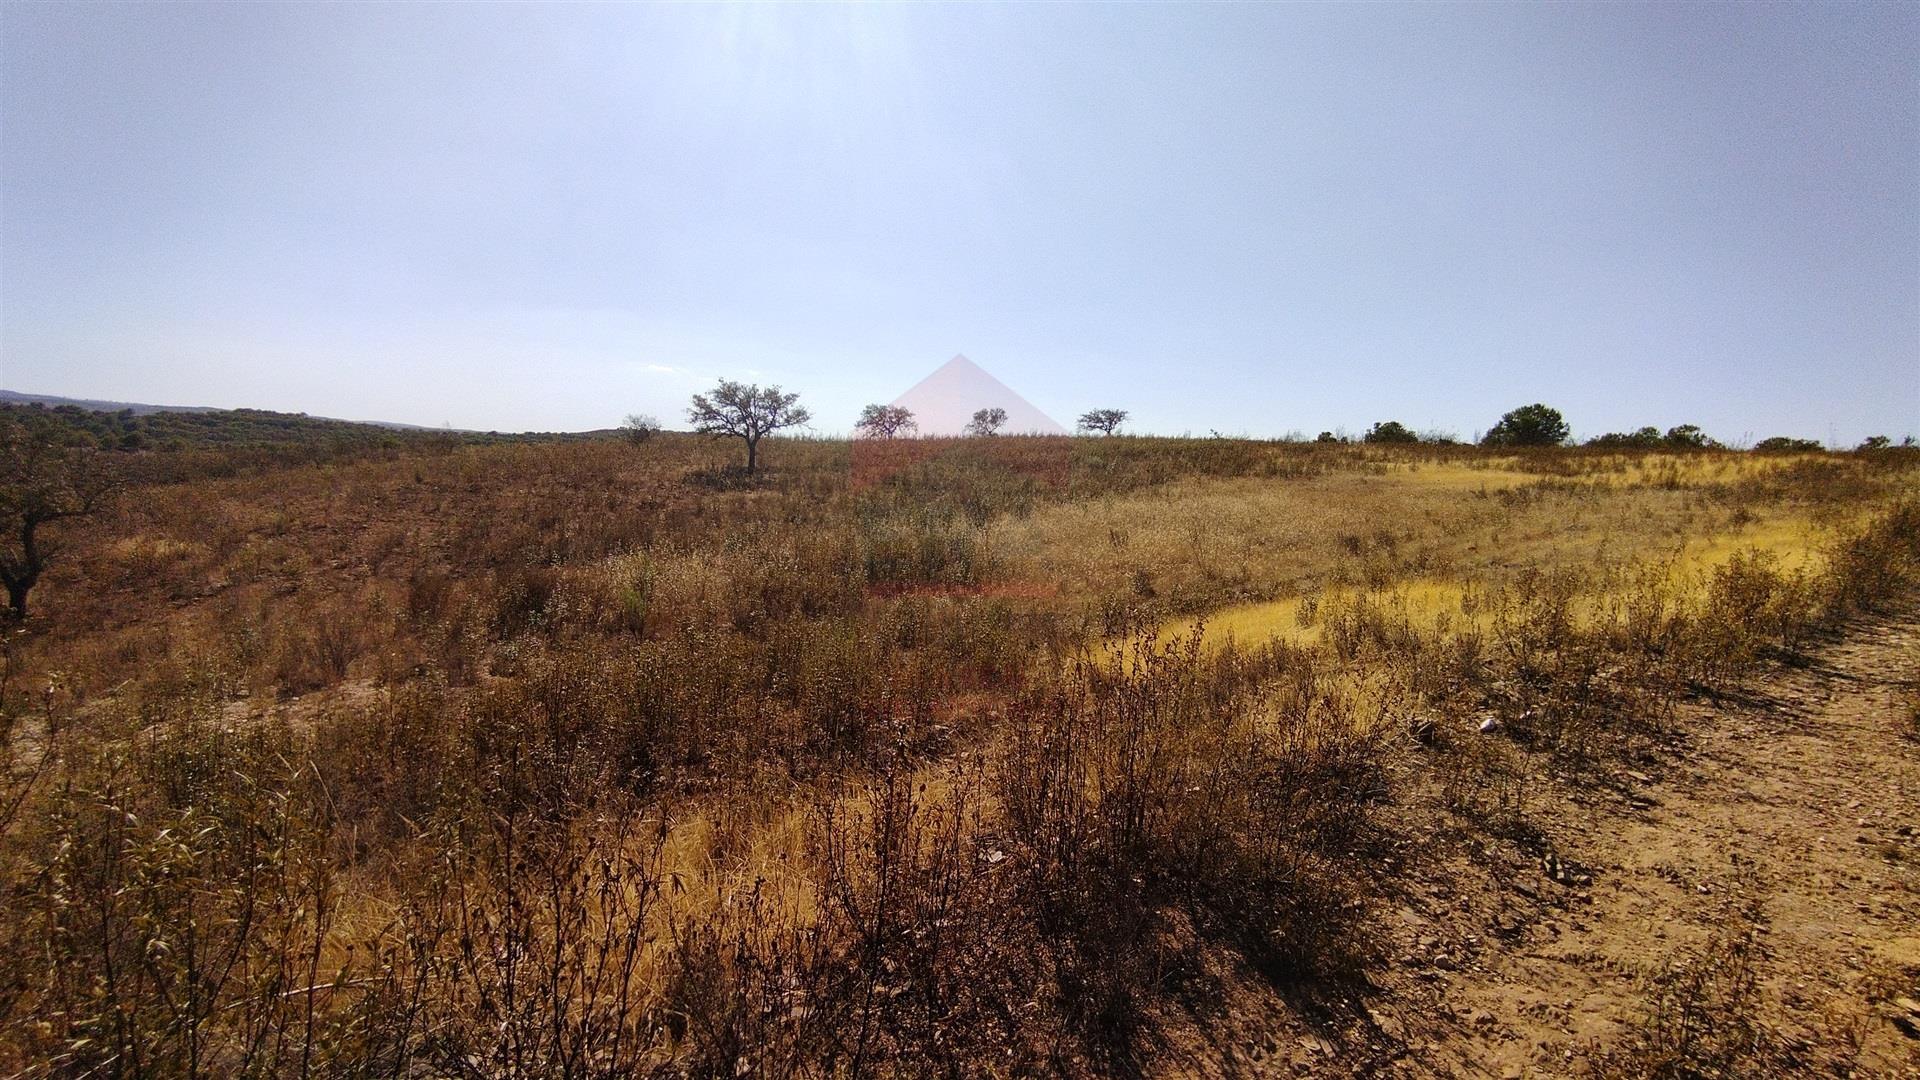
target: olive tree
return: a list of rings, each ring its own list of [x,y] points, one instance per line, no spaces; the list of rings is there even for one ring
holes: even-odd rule
[[[975,411],[965,429],[967,434],[973,436],[989,436],[997,434],[999,430],[1008,421],[1008,411],[1001,407],[987,407]]]
[[[88,516],[100,509],[120,485],[120,473],[106,456],[94,448],[61,445],[42,434],[30,433],[17,424],[0,426],[0,583],[6,588],[8,611],[13,622],[27,619],[29,594],[58,548],[54,540],[42,528],[60,521]]]
[[[917,429],[917,423],[911,411],[903,406],[872,404],[864,407],[855,429],[870,437],[892,438]]]
[[[694,394],[687,414],[696,432],[717,437],[739,437],[745,442],[747,450],[746,472],[752,473],[757,465],[757,450],[760,440],[773,431],[804,424],[811,419],[808,409],[797,405],[798,393],[784,393],[778,385],[765,388],[722,379],[714,389],[704,394]]]
[[[1125,410],[1107,408],[1091,410],[1081,415],[1078,420],[1078,425],[1081,431],[1098,431],[1110,437],[1128,419],[1129,413]]]

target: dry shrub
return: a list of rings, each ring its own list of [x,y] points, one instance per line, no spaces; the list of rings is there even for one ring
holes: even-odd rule
[[[1861,1043],[1857,1022],[1835,1013],[1816,1017],[1805,1035],[1791,1036],[1766,1018],[1771,1011],[1760,977],[1767,955],[1764,918],[1753,887],[1754,869],[1735,858],[1736,899],[1723,914],[1722,925],[1701,948],[1671,956],[1646,983],[1643,1019],[1623,1047],[1594,1057],[1594,1075],[1609,1080],[1737,1080],[1759,1076],[1817,1076],[1850,1077],[1858,1074]]]
[[[1901,586],[1920,576],[1920,503],[1906,502],[1875,518],[1868,526],[1838,540],[1828,552],[1830,591],[1827,607],[1830,615],[1839,616],[1856,611],[1875,611],[1894,596]]]
[[[376,648],[390,622],[382,603],[368,595],[327,604],[305,612],[303,618],[285,620],[279,627],[280,646],[272,678],[282,694],[298,695],[335,685],[349,678],[356,661]]]
[[[1125,1051],[1146,1001],[1168,990],[1193,960],[1188,932],[1241,949],[1276,985],[1289,986],[1351,974],[1364,950],[1357,931],[1366,913],[1365,853],[1376,827],[1369,807],[1382,792],[1382,741],[1311,654],[1278,647],[1251,656],[1231,651],[1203,658],[1197,636],[1164,644],[1146,635],[1100,659],[1078,661],[1060,683],[1023,698],[1011,717],[1010,747],[998,783],[1022,877],[1022,899],[1052,952],[1064,1012],[1095,1048]]]
[[[440,859],[432,874],[417,885],[403,923],[417,968],[409,982],[435,988],[417,1007],[419,1039],[406,1050],[441,1074],[497,1076],[610,1076],[630,1073],[656,1039],[647,1022],[643,961],[651,945],[649,917],[661,890],[661,854],[667,835],[666,821],[626,799],[571,805],[564,821],[554,821],[521,807],[464,815],[432,838]]]
[[[1748,671],[1769,649],[1794,647],[1817,618],[1819,600],[1814,579],[1803,571],[1784,571],[1770,552],[1737,553],[1713,570],[1704,598],[1692,615],[1685,642],[1686,662],[1693,677],[1707,683],[1731,681]]]
[[[46,871],[15,883],[5,947],[16,972],[0,992],[0,1017],[9,1022],[9,1050],[0,1059],[44,1075],[247,1075],[330,1069],[336,1058],[364,1058],[376,1017],[363,1008],[381,976],[338,954],[332,935],[340,898],[339,873],[328,846],[333,824],[313,769],[288,763],[298,755],[283,728],[257,727],[242,731],[183,720],[128,746],[74,746],[61,783],[28,831],[12,838]]]

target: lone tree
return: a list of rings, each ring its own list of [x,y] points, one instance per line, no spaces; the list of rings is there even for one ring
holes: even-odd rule
[[[965,428],[966,434],[974,436],[991,436],[997,434],[999,430],[1008,420],[1007,409],[1000,407],[990,407],[977,410]]]
[[[655,417],[649,414],[629,414],[620,428],[624,436],[631,444],[638,445],[646,442],[662,427]]]
[[[30,433],[17,424],[0,425],[0,551],[0,582],[6,588],[10,618],[17,623],[27,619],[28,595],[58,547],[41,530],[42,526],[95,513],[120,485],[120,473],[97,449],[59,445],[43,435]]]
[[[1559,411],[1543,404],[1537,403],[1520,407],[1506,413],[1496,425],[1486,433],[1482,440],[1482,445],[1524,447],[1555,446],[1565,442],[1569,434],[1569,427]]]
[[[783,393],[779,386],[766,387],[722,380],[711,392],[693,395],[688,414],[696,432],[721,437],[739,437],[745,441],[747,449],[747,471],[750,475],[757,466],[757,448],[760,440],[773,431],[807,423],[810,419],[809,410],[797,405],[798,393]]]
[[[891,438],[917,429],[917,423],[911,411],[903,406],[872,404],[865,407],[855,427],[869,437]]]
[[[1078,420],[1079,429],[1083,431],[1098,431],[1110,437],[1128,418],[1129,414],[1126,410],[1112,409],[1094,409],[1080,416]]]
[[[1397,421],[1375,422],[1363,437],[1363,441],[1370,443],[1416,443],[1420,441],[1418,435]]]

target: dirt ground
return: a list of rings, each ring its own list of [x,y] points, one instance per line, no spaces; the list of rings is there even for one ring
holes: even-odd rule
[[[1575,1076],[1811,1076],[1920,1077],[1920,741],[1913,737],[1914,692],[1920,687],[1920,602],[1908,600],[1892,611],[1848,625],[1754,680],[1740,697],[1683,705],[1669,741],[1578,785],[1540,773],[1526,781],[1510,824],[1409,838],[1406,891],[1387,917],[1382,970],[1350,996],[1315,1006],[1233,991],[1237,1003],[1173,1039],[1157,1073],[1244,1076],[1570,1077]]]

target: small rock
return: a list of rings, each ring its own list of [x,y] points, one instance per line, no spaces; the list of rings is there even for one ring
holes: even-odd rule
[[[1404,1034],[1404,1028],[1397,1018],[1389,1014],[1379,1010],[1368,1008],[1368,1015],[1378,1029],[1390,1037],[1397,1039],[1402,1038]]]
[[[1478,725],[1478,731],[1483,734],[1490,734],[1499,731],[1502,726],[1501,721],[1496,717],[1487,717],[1480,721]]]
[[[1432,960],[1433,966],[1444,971],[1457,971],[1457,962],[1448,954],[1443,952],[1435,955]]]

